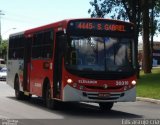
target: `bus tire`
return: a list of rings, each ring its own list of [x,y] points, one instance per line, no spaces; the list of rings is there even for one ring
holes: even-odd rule
[[[27,95],[24,95],[24,99],[26,100],[30,100],[32,96],[31,94]]]
[[[59,108],[59,102],[51,98],[51,89],[48,83],[46,89],[45,93],[46,91],[45,96],[45,104],[47,108],[56,110],[57,109]]]
[[[16,99],[21,100],[25,99],[24,98],[24,93],[20,91],[19,87],[20,89],[19,84],[19,80],[17,76],[15,79],[15,95]]]
[[[103,111],[110,111],[112,109],[114,102],[100,102],[99,104],[99,108]]]
[[[45,104],[47,108],[52,109],[53,106],[52,105],[51,92],[51,90],[49,85],[48,83],[45,91]]]

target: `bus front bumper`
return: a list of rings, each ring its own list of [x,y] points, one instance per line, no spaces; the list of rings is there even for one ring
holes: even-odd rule
[[[98,92],[88,92],[79,90],[72,87],[68,85],[66,85],[63,92],[63,101],[81,102],[131,102],[136,101],[136,87],[133,87],[133,88],[123,92],[113,92],[107,93],[109,92],[105,93],[103,91],[103,95],[108,95],[110,96],[106,96],[100,97],[99,95],[101,94]]]

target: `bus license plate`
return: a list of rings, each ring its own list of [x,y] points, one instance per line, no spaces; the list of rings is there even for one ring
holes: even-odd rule
[[[99,95],[97,96],[102,97],[110,97],[110,94],[108,93],[99,93]]]

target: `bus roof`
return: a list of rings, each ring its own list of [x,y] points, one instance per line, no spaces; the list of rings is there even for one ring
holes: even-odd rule
[[[19,32],[12,34],[10,34],[9,37],[13,37],[19,35],[20,36],[24,34],[24,31],[20,32]]]
[[[60,21],[52,23],[45,25],[30,29],[20,32],[16,33],[10,35],[10,37],[14,37],[14,36],[26,34],[27,36],[27,34],[31,34],[38,31],[48,29],[62,27],[66,27],[69,21],[71,21],[76,20],[74,21],[79,20],[106,20],[120,22],[131,24],[133,23],[127,22],[116,20],[111,19],[97,18],[77,18],[75,19],[67,19]]]

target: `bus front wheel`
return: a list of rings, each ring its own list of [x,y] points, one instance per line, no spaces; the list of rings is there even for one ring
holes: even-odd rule
[[[101,102],[100,101],[99,106],[102,111],[110,111],[112,109],[114,102]]]
[[[52,104],[51,95],[51,90],[49,85],[47,85],[45,92],[46,92],[45,95],[45,103],[47,108],[52,108]]]
[[[49,85],[49,83],[46,88],[45,95],[45,104],[47,108],[52,109],[56,109],[54,110],[59,109],[59,102],[58,101],[51,98],[51,89]]]

